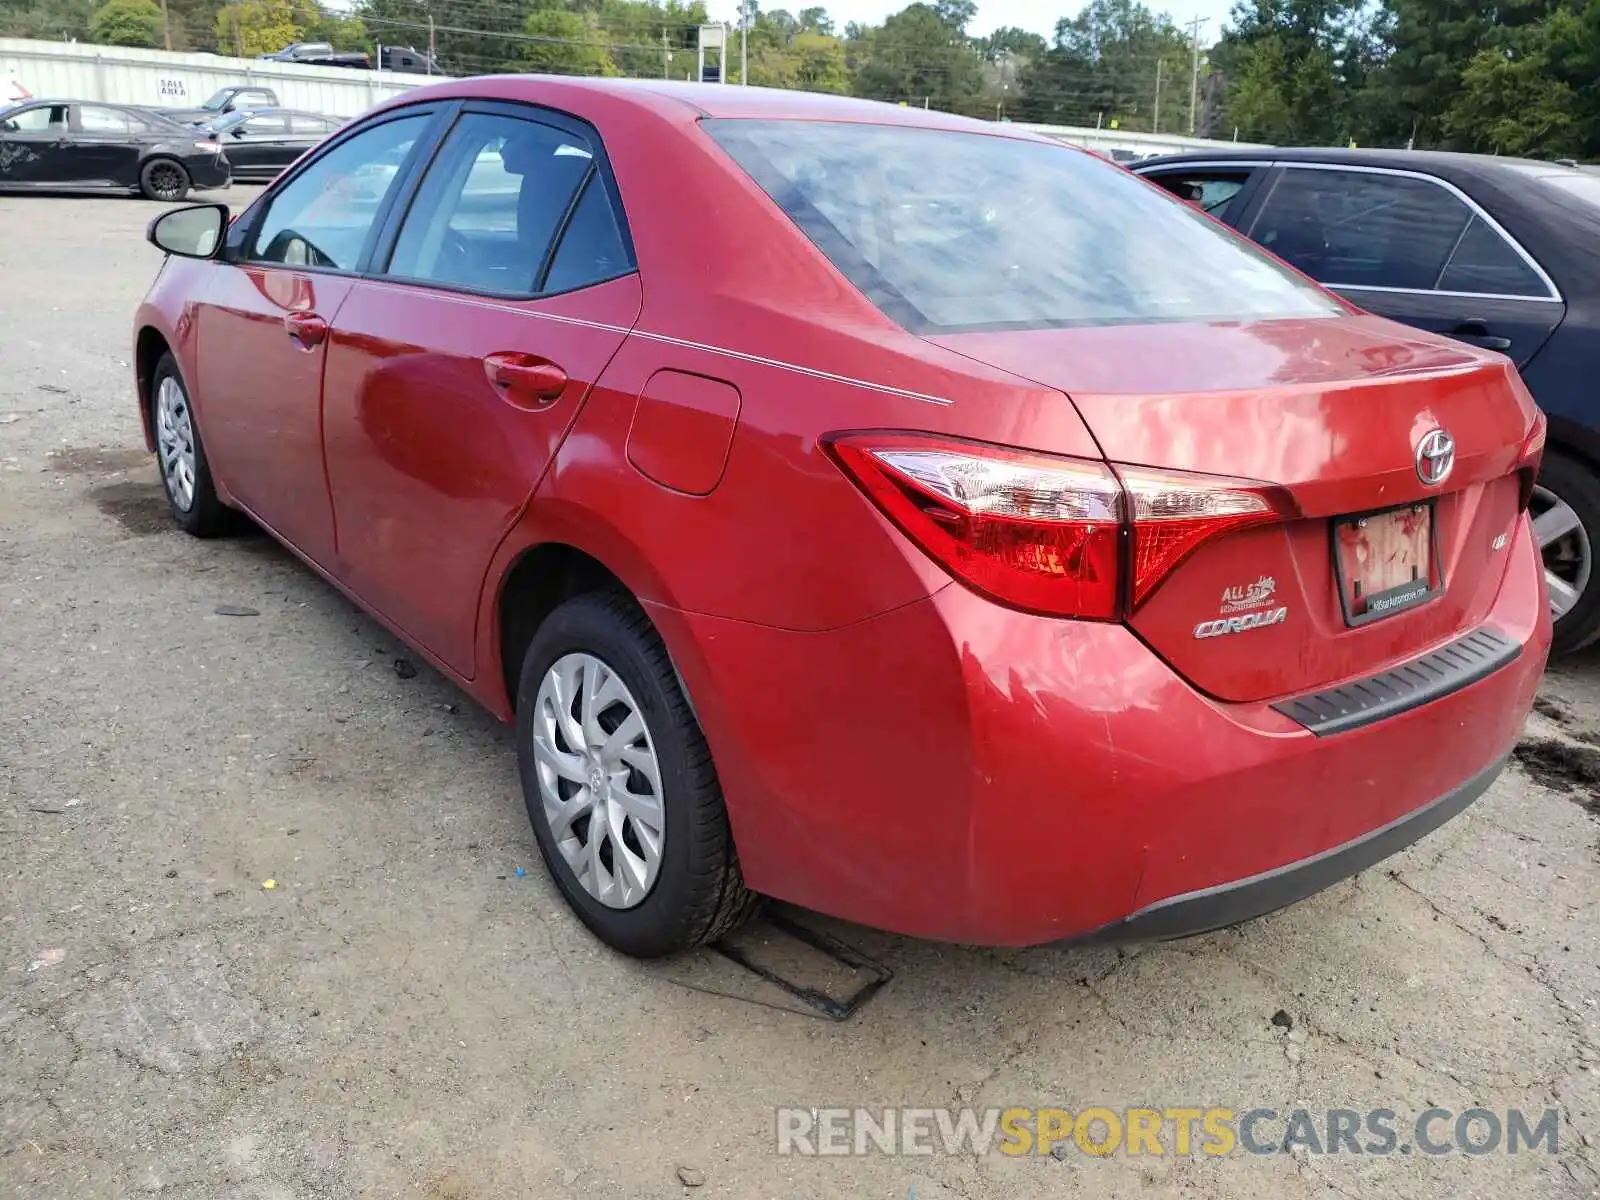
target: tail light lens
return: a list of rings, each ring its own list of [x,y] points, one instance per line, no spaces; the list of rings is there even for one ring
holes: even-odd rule
[[[1519,483],[1519,511],[1526,511],[1531,503],[1533,490],[1541,464],[1547,437],[1547,418],[1540,410],[1536,415],[1535,423],[1519,454],[1516,467]]]
[[[1107,464],[1099,461],[1048,455],[944,437],[877,433],[838,435],[826,447],[847,474],[909,539],[964,584],[1008,606],[1048,615],[1110,621],[1132,612],[1197,546],[1221,533],[1294,515],[1282,491],[1244,481]]]

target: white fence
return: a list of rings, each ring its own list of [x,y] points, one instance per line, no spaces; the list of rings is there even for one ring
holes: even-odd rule
[[[0,38],[0,75],[11,75],[37,97],[93,100],[149,106],[192,107],[200,105],[219,88],[240,83],[272,87],[284,105],[344,117],[354,116],[392,96],[431,81],[425,75],[298,65],[197,53],[172,53],[134,48]]]

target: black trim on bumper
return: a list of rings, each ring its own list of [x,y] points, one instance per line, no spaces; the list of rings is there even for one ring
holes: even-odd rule
[[[1230,926],[1284,908],[1363,870],[1409,846],[1463,811],[1489,788],[1508,762],[1509,754],[1438,799],[1352,841],[1319,854],[1252,877],[1162,900],[1073,942],[1155,940],[1187,937]]]
[[[1521,654],[1521,645],[1486,625],[1430,653],[1379,674],[1346,685],[1276,703],[1272,707],[1319,736],[1338,733],[1388,718],[1462,689],[1509,664]]]

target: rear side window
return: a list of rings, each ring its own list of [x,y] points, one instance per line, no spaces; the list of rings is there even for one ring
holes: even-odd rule
[[[1438,290],[1501,296],[1530,297],[1549,297],[1549,288],[1527,260],[1495,229],[1480,217],[1474,215],[1439,280]]]
[[[1474,213],[1457,196],[1435,182],[1417,177],[1361,171],[1287,167],[1255,219],[1250,236],[1290,264],[1321,282],[1336,286],[1433,290]]]
[[[128,117],[118,110],[86,105],[79,108],[78,113],[81,131],[88,134],[113,134],[126,135],[132,131]]]
[[[1159,193],[1105,160],[1065,146],[979,133],[829,122],[714,119],[701,124],[853,284],[892,318],[914,332],[1042,328],[1088,324],[1245,319],[1332,314],[1339,311],[1329,299],[1185,205]]]
[[[592,143],[580,134],[536,120],[496,114],[468,113],[457,122],[428,170],[402,225],[387,272],[399,278],[471,290],[520,296],[566,291],[614,278],[633,269]]]

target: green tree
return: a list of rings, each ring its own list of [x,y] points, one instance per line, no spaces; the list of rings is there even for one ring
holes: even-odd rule
[[[982,59],[976,47],[965,36],[958,22],[970,19],[972,7],[970,0],[940,0],[939,4],[914,3],[886,19],[882,26],[868,29],[855,24],[847,28],[847,50],[855,71],[854,92],[868,98],[917,104],[954,112],[982,112]]]
[[[303,27],[297,23],[295,5],[289,0],[237,0],[224,6],[218,13],[216,19],[217,45],[225,51],[246,57],[274,52],[293,42],[303,40]]]
[[[1454,143],[1475,150],[1529,157],[1553,157],[1582,152],[1581,137],[1584,116],[1575,90],[1556,75],[1551,57],[1553,32],[1548,25],[1527,26],[1506,39],[1504,48],[1480,50],[1462,69],[1460,90],[1440,121],[1443,134]]]
[[[89,33],[94,42],[111,45],[157,48],[163,44],[163,20],[161,8],[152,0],[108,0],[103,6],[96,10],[90,22]]]
[[[1053,47],[1027,64],[1019,73],[1022,99],[1017,112],[1027,120],[1074,125],[1116,124],[1120,128],[1148,131],[1156,126],[1158,113],[1162,130],[1188,130],[1189,76],[1193,55],[1188,39],[1165,15],[1157,15],[1137,0],[1092,0],[1076,17],[1058,21]]]
[[[524,31],[529,40],[520,48],[524,69],[545,73],[610,76],[618,74],[617,67],[608,50],[584,16],[576,12],[548,9],[531,12],[525,20]]]

